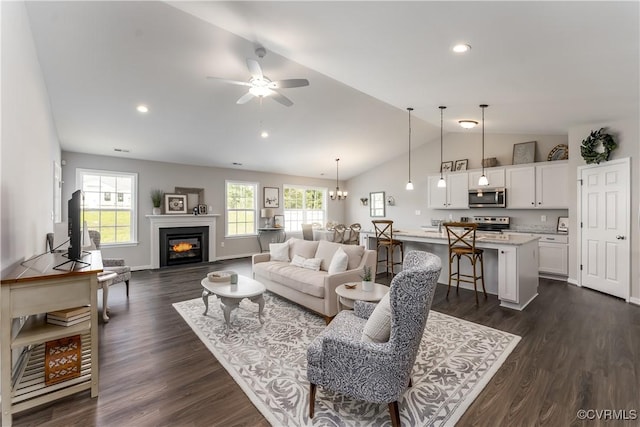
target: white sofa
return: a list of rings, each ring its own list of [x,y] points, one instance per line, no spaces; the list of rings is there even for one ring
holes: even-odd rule
[[[336,315],[338,311],[337,296],[335,292],[336,287],[346,282],[358,282],[362,280],[363,269],[365,265],[370,267],[374,278],[376,267],[376,253],[372,250],[365,250],[363,246],[345,245],[327,241],[308,241],[294,238],[287,240],[289,261],[272,261],[270,253],[253,254],[252,263],[253,278],[264,284],[268,290],[323,315],[327,318],[331,318]],[[330,274],[328,270],[334,255],[341,246],[348,257],[346,271]],[[320,270],[316,271],[293,265],[289,262],[297,255],[306,259],[321,259]]]

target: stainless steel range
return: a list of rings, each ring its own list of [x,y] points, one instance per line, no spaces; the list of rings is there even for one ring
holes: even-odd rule
[[[509,230],[510,226],[510,217],[500,216],[495,217],[483,216],[474,216],[472,222],[476,223],[479,231],[493,231],[500,232],[505,230]]]

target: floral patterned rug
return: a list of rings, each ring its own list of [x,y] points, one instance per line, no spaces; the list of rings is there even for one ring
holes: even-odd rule
[[[314,419],[308,418],[308,394],[309,384],[306,377],[306,349],[310,343],[325,326],[323,318],[273,294],[265,292],[264,325],[258,321],[258,306],[247,300],[242,301],[239,309],[232,312],[232,324],[229,334],[225,335],[224,317],[216,296],[210,296],[208,314],[204,316],[204,304],[201,298],[172,304],[202,341],[236,381],[258,409],[273,426],[391,426],[387,404],[374,404],[354,400],[321,388],[317,390]],[[431,310],[412,376],[413,385],[404,395],[399,404],[402,425],[419,426],[453,426],[496,372],[520,340],[518,336],[442,314]]]

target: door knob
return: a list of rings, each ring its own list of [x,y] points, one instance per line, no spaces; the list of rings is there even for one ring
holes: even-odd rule
[[[621,240],[625,240],[625,236],[618,235],[617,234],[616,239]]]

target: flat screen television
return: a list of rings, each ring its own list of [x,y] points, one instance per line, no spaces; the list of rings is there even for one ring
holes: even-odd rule
[[[83,201],[84,197],[81,190],[77,190],[72,194],[72,198],[68,202],[68,230],[69,244],[67,256],[69,260],[79,261],[82,257],[82,240],[83,232],[82,228],[83,224]]]

